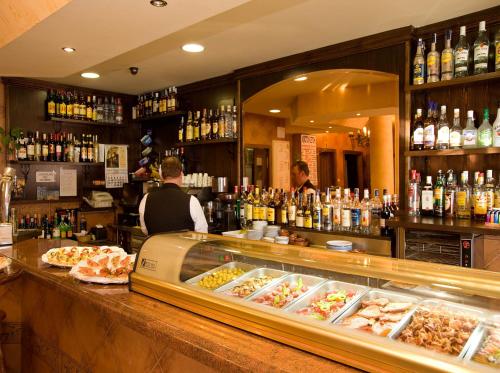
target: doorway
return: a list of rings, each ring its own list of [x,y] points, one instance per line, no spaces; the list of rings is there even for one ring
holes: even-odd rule
[[[319,168],[318,172],[319,180],[319,184],[320,190],[324,190],[328,187],[337,185],[336,180],[336,154],[335,150],[327,149],[329,150],[319,150]]]
[[[263,147],[245,148],[245,171],[244,176],[248,177],[250,185],[254,185],[262,189],[264,187],[269,187],[269,148]]]
[[[352,190],[355,188],[360,188],[361,191],[364,187],[363,166],[362,152],[353,151],[344,151],[344,173],[345,185]]]

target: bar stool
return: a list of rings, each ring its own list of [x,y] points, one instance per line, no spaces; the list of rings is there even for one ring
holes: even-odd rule
[[[6,373],[6,372],[3,355],[1,343],[0,344],[0,373]],[[6,314],[4,311],[0,310],[0,327],[2,323],[6,316]]]

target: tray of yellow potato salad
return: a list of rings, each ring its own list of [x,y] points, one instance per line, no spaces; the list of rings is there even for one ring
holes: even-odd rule
[[[244,263],[236,262],[230,262],[220,266],[219,266],[209,271],[205,272],[186,281],[187,284],[198,286],[210,290],[214,290],[238,278],[245,273],[255,268],[255,266]]]
[[[41,258],[42,262],[55,266],[63,268],[70,268],[85,259],[94,257],[94,256],[102,254],[119,253],[126,253],[122,248],[115,246],[69,246],[67,247],[54,248],[47,251]]]

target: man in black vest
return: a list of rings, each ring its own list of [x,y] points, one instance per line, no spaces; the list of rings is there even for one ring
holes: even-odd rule
[[[197,198],[187,194],[180,189],[182,181],[182,166],[180,160],[176,157],[166,157],[161,164],[161,175],[163,180],[163,184],[160,189],[151,192],[145,195],[140,204],[139,209],[141,229],[145,235],[172,231],[189,230],[203,233],[207,233],[208,229],[208,225],[202,208]]]
[[[308,194],[315,193],[314,185],[310,182],[309,177],[309,168],[307,163],[303,161],[299,160],[294,163],[291,170],[292,176],[292,182],[298,193],[304,193]]]

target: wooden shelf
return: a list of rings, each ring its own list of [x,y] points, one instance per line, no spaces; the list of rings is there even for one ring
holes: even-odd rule
[[[23,164],[30,165],[45,165],[66,166],[64,165],[71,166],[83,166],[100,167],[104,166],[104,162],[97,162],[99,163],[92,162],[86,163],[88,162],[62,162],[40,161],[18,161],[12,160],[7,162],[10,164],[14,164],[23,165]]]
[[[212,140],[197,141],[191,142],[184,142],[176,143],[175,146],[176,147],[197,146],[226,143],[236,143],[238,139],[224,138],[220,139]]]
[[[15,205],[34,204],[41,204],[62,203],[73,203],[82,202],[82,199],[78,197],[60,197],[59,199],[55,200],[33,200],[29,199],[11,200],[11,204]]]
[[[487,148],[460,149],[431,150],[427,150],[417,151],[419,150],[411,151],[405,151],[404,155],[408,157],[417,157],[440,156],[460,156],[464,155],[487,154],[500,154],[500,147],[489,147]]]
[[[83,125],[91,127],[112,127],[121,128],[125,127],[125,124],[109,123],[102,123],[91,121],[86,120],[70,119],[65,118],[51,117],[49,121],[52,122],[60,123],[71,124]]]
[[[186,111],[176,110],[178,111],[168,112],[162,115],[153,115],[153,116],[138,118],[131,121],[135,123],[150,122],[160,122],[162,119],[184,115],[186,114]]]
[[[500,79],[500,71],[495,71],[497,72],[493,72],[476,75],[473,75],[461,78],[457,78],[449,80],[423,84],[419,85],[410,85],[405,87],[405,91],[409,92],[413,92],[417,91],[437,89],[455,86],[467,85],[492,80]]]

